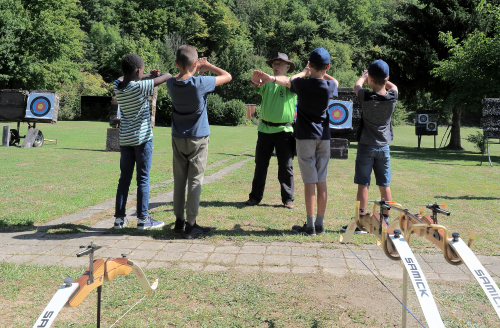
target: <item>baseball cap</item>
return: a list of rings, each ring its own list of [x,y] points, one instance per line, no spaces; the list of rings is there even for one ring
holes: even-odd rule
[[[371,63],[368,68],[368,74],[373,77],[381,78],[386,79],[389,75],[389,68],[388,64],[384,61],[380,59]]]
[[[327,50],[322,47],[321,47],[314,49],[311,53],[309,59],[310,62],[321,65],[326,65],[331,63],[330,59],[330,55]]]

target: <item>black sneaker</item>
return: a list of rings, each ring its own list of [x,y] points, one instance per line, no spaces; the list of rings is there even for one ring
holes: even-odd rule
[[[175,224],[174,229],[173,229],[175,233],[183,233],[185,229],[185,220],[177,218],[175,222]]]
[[[200,235],[204,234],[209,233],[211,229],[207,227],[203,227],[199,226],[196,222],[192,227],[188,222],[185,227],[184,233],[183,236],[185,239],[195,239],[199,237]]]
[[[353,233],[358,234],[363,234],[367,233],[367,232],[360,229],[358,228],[360,227],[356,227],[355,232]],[[342,232],[346,232],[347,228],[347,225],[346,225],[342,227],[341,230]]]
[[[315,230],[317,235],[320,235],[325,233],[324,226],[322,225],[315,225]]]
[[[245,203],[245,205],[250,206],[254,206],[259,204],[260,202],[252,198],[249,198]]]
[[[305,223],[302,227],[298,225],[295,225],[292,227],[292,231],[298,234],[302,234],[310,236],[314,236],[316,235],[316,231],[314,226],[312,227],[307,227],[307,223]]]

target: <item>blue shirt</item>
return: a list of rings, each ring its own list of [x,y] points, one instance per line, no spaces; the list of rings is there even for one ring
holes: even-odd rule
[[[297,106],[297,118],[295,126],[296,139],[330,140],[330,133],[328,113],[328,104],[330,98],[338,96],[337,84],[332,80],[328,80],[312,78],[307,79],[299,78],[295,78],[291,83],[291,92],[296,93],[298,97]]]
[[[167,80],[167,89],[173,104],[172,113],[172,128],[171,133],[173,137],[191,138],[204,137],[210,135],[209,123],[207,113],[207,93],[214,91],[216,79],[212,76],[192,76],[185,80],[180,81],[173,77]]]

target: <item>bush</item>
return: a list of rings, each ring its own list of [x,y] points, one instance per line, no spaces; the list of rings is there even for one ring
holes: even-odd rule
[[[477,131],[476,134],[471,134],[467,136],[466,140],[472,143],[477,150],[482,154],[485,154],[486,149],[485,148],[485,138],[483,134],[479,131]]]
[[[242,124],[246,120],[245,116],[247,109],[245,105],[241,100],[234,99],[229,101],[224,104],[224,121],[221,123],[224,125],[229,125],[234,126]]]
[[[160,87],[158,90],[156,108],[156,115],[155,119],[156,125],[161,126],[171,126],[172,102],[170,97],[168,93],[164,87]]]
[[[218,125],[219,125],[223,124],[224,118],[225,109],[224,102],[220,96],[216,94],[209,94],[207,98],[207,112],[208,116],[209,124]]]

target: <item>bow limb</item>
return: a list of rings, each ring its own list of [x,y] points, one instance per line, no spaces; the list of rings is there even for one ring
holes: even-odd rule
[[[131,260],[128,260],[133,263],[132,271],[134,272],[138,279],[141,286],[144,290],[156,290],[158,286],[158,279],[155,280],[152,285],[150,285],[143,271],[138,264]]]
[[[32,328],[37,328],[42,327],[46,328],[50,327],[56,318],[58,314],[62,308],[68,301],[70,297],[79,286],[79,283],[73,283],[69,284],[63,284],[55,294],[38,319]]]

